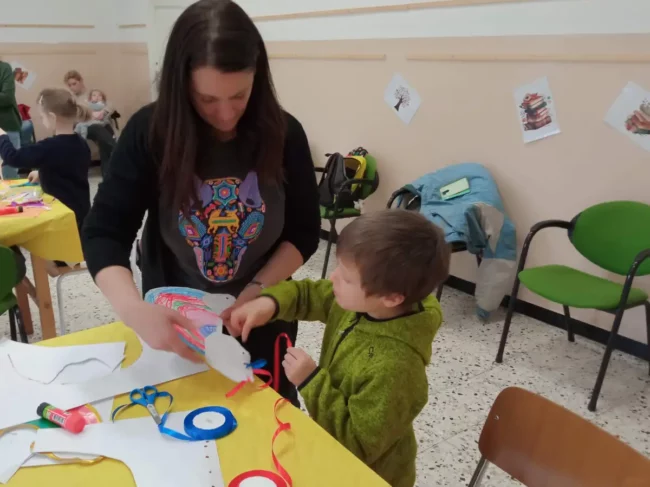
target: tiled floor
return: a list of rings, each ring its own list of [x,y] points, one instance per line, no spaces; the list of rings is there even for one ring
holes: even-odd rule
[[[622,439],[638,450],[650,456],[650,380],[647,362],[616,352],[613,357],[604,386],[597,413],[590,413],[586,407],[603,351],[603,346],[578,337],[576,343],[569,343],[562,331],[524,316],[515,315],[504,362],[500,365],[493,363],[503,321],[503,313],[497,312],[490,323],[484,324],[474,314],[473,297],[446,288],[442,300],[445,322],[434,343],[434,360],[428,368],[430,401],[415,423],[420,448],[418,458],[418,486],[462,486],[468,483],[478,459],[477,441],[487,413],[498,392],[508,386],[517,385],[541,394],[589,419]],[[65,289],[65,304],[69,332],[113,322],[116,317],[87,274],[70,277]],[[310,323],[300,327],[298,345],[318,357],[323,326]],[[297,278],[319,278],[323,262],[324,244],[310,262],[296,273]],[[521,485],[491,466],[483,484],[490,487],[505,487]],[[0,336],[9,334],[6,315],[0,318]],[[33,309],[36,332],[32,340],[38,340],[38,314]]]

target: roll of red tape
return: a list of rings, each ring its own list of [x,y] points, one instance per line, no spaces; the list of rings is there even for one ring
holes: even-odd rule
[[[278,474],[270,471],[260,470],[255,470],[243,473],[233,479],[229,485],[229,487],[238,487],[250,485],[252,487],[260,485],[260,487],[270,485],[269,481],[273,483],[276,487],[287,487],[286,481]],[[255,482],[258,478],[260,482]]]

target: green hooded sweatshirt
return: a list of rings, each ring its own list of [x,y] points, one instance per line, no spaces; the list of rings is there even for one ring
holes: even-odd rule
[[[415,305],[409,313],[390,320],[376,320],[365,314],[343,310],[336,302],[330,281],[285,281],[262,293],[275,300],[277,305],[276,318],[282,320],[322,321],[326,323],[319,366],[299,387],[310,416],[343,445],[394,487],[411,487],[415,484],[417,446],[412,423],[429,400],[426,366],[431,360],[432,342],[442,322],[440,303],[432,296]]]
[[[20,132],[22,123],[15,96],[15,83],[14,76],[11,65],[0,60],[0,128],[7,132]]]

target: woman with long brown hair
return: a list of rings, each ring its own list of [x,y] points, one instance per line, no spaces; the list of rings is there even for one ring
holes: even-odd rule
[[[142,261],[143,292],[159,286],[187,286],[212,293],[237,295],[236,307],[258,296],[262,289],[289,278],[317,249],[320,226],[317,186],[307,138],[299,122],[281,109],[275,93],[264,43],[254,23],[237,4],[229,0],[201,0],[188,7],[175,23],[170,34],[159,79],[159,100],[135,113],[122,133],[84,229],[83,244],[87,264],[96,282],[121,319],[134,329],[152,348],[170,350],[190,359],[193,354],[180,340],[172,325],[193,326],[178,313],[143,302],[129,268],[129,253],[144,215],[148,211],[143,238]],[[265,359],[271,371],[275,338],[282,332],[296,340],[297,324],[278,321],[249,338],[246,346],[253,359]],[[281,377],[281,393],[296,403],[297,393],[286,377]],[[222,316],[228,323],[229,309]]]

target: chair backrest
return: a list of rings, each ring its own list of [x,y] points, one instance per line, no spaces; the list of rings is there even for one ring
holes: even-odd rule
[[[360,191],[361,195],[361,199],[365,199],[371,195],[375,192],[378,186],[379,182],[379,174],[377,170],[377,162],[375,158],[370,154],[365,154],[366,163],[366,167],[364,175],[364,179],[370,179],[375,181],[375,184],[371,185],[363,185]]]
[[[642,251],[650,248],[650,206],[643,203],[631,201],[614,201],[599,204],[586,209],[573,219],[573,227],[570,233],[571,242],[582,255],[593,263],[609,271],[626,276],[635,258]],[[650,258],[638,270],[637,275],[645,275],[650,274]]]
[[[13,250],[4,246],[0,246],[0,301],[11,292],[16,283],[17,277],[17,272],[15,256]]]
[[[641,487],[650,485],[650,460],[624,443],[585,419],[545,398],[520,388],[512,387],[502,391],[494,402],[480,436],[479,449],[483,457],[529,487]]]

